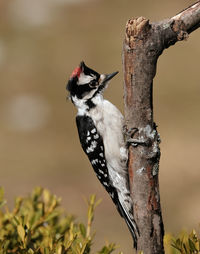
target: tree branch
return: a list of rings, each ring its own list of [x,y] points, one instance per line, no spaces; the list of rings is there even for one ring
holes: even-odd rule
[[[200,26],[200,1],[187,8],[172,18],[155,23],[151,23],[146,18],[142,17],[131,19],[127,22],[123,51],[124,83],[124,99],[126,126],[130,133],[131,128],[137,128],[138,130],[134,135],[134,140],[138,142],[138,146],[129,146],[129,160],[128,167],[134,211],[134,217],[139,229],[140,235],[138,235],[138,251],[142,250],[145,254],[156,253],[160,254],[164,253],[163,242],[164,230],[161,211],[160,200],[158,176],[160,153],[159,145],[160,139],[156,129],[156,126],[153,120],[153,79],[156,73],[157,60],[164,50],[178,41],[186,39],[190,33]]]

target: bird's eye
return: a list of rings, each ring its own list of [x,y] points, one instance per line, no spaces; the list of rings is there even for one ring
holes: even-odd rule
[[[89,83],[89,85],[92,89],[93,88],[97,86],[97,81],[93,80]]]

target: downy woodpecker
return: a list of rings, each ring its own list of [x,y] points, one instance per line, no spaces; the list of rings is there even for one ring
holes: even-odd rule
[[[81,145],[84,151],[87,155],[94,170],[99,180],[109,194],[117,208],[120,214],[125,220],[132,235],[134,242],[134,247],[137,248],[137,238],[138,230],[133,217],[133,210],[132,201],[130,196],[129,183],[127,169],[127,160],[128,154],[124,139],[123,132],[124,118],[118,109],[111,103],[103,98],[103,93],[109,82],[118,72],[115,72],[111,74],[100,74],[86,66],[84,62],[81,62],[79,66],[73,71],[67,85],[67,89],[71,100],[78,110],[76,121]]]

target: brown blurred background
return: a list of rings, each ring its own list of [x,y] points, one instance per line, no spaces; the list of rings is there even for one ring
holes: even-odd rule
[[[62,204],[68,212],[76,214],[81,220],[85,220],[86,214],[86,206],[83,200],[83,196],[88,197],[92,192],[104,200],[97,209],[94,227],[97,231],[95,250],[106,240],[117,242],[125,253],[131,253],[132,244],[127,227],[116,211],[108,196],[99,183],[79,143],[75,122],[76,109],[66,98],[65,84],[73,69],[83,60],[90,66],[99,72],[106,73],[119,70],[120,74],[112,81],[105,96],[123,111],[123,87],[121,51],[126,21],[131,17],[144,16],[154,21],[172,16],[194,2],[187,0],[152,1],[144,0],[41,0],[0,0],[0,184],[5,187],[6,196],[11,207],[15,196],[28,194],[33,187],[39,185],[49,189],[58,196],[62,197]],[[199,74],[200,42],[200,29],[191,34],[187,41],[178,43],[163,53],[158,62],[157,74],[154,84],[154,98],[155,120],[162,138],[161,149],[162,154],[160,166],[160,183],[163,215],[166,231],[175,233],[183,228],[198,227],[200,220],[200,165],[199,161],[200,137],[200,78]]]

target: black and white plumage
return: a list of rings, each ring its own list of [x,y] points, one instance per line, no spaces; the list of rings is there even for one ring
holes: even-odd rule
[[[132,235],[134,241],[134,245],[137,249],[137,236],[138,232],[136,224],[133,217],[133,212],[132,201],[130,196],[128,175],[127,170],[127,151],[124,140],[123,133],[124,118],[118,109],[111,103],[103,98],[103,90],[107,87],[108,81],[118,73],[118,71],[108,75],[100,74],[89,68],[82,61],[80,65],[74,70],[67,84],[67,90],[69,91],[71,100],[77,108],[78,112],[76,117],[76,121],[81,145],[84,151],[87,155],[98,178],[109,194],[116,206],[120,214],[125,220]]]

